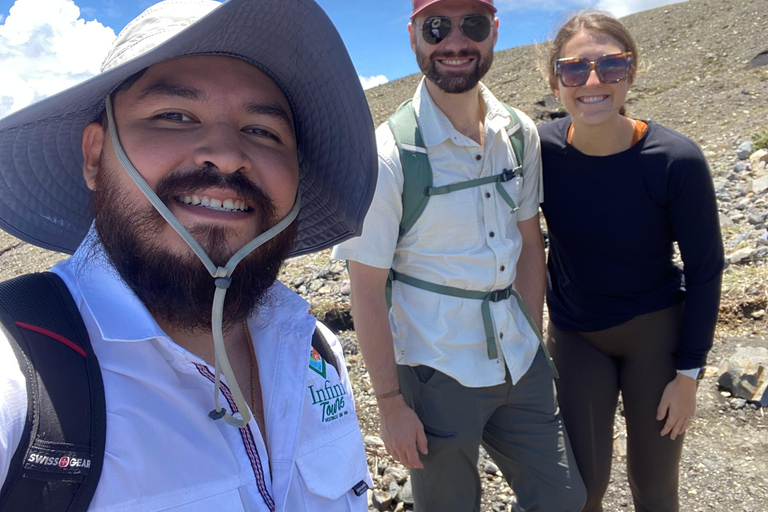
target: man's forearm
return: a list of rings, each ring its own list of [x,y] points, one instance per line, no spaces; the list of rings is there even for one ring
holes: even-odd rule
[[[388,311],[384,291],[386,276],[382,281],[377,268],[376,270],[350,261],[350,277],[352,289],[351,302],[356,335],[375,393],[379,396],[389,394],[399,388],[391,330],[388,317]],[[388,270],[384,270],[384,276],[388,275]]]
[[[523,239],[523,246],[517,263],[515,284],[515,288],[520,294],[540,332],[542,331],[543,315],[543,307],[546,283],[546,267],[543,240],[539,226],[538,215],[533,219],[518,223]]]

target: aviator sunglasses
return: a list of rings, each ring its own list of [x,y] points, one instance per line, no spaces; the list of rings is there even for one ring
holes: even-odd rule
[[[476,42],[482,42],[489,36],[491,27],[491,20],[486,16],[479,14],[471,14],[461,18],[459,25],[461,30],[466,37]],[[442,16],[433,16],[426,19],[422,28],[422,34],[424,39],[428,44],[437,45],[448,37],[451,32],[453,27],[453,23],[450,18]]]
[[[632,52],[628,51],[621,53],[603,55],[593,62],[586,58],[564,58],[555,60],[555,74],[559,76],[561,84],[565,87],[574,87],[583,86],[588,80],[590,73],[594,69],[600,82],[612,84],[626,80],[632,67]]]

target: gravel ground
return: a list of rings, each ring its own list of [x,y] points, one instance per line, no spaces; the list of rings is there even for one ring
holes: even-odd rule
[[[759,53],[768,49],[768,0],[695,0],[628,16],[625,21],[636,36],[643,55],[652,65],[648,72],[639,76],[628,99],[632,115],[654,120],[685,133],[701,144],[716,174],[728,172],[735,162],[735,148],[763,127],[768,127],[768,66],[751,69],[748,62]],[[681,467],[681,502],[683,511],[765,512],[768,508],[768,422],[762,410],[743,407],[717,389],[716,365],[740,346],[766,346],[766,315],[756,320],[749,313],[759,308],[765,309],[768,298],[765,267],[756,262],[752,265],[730,269],[714,347],[709,360],[712,366],[700,386],[697,417],[687,436]],[[327,252],[289,262],[281,277],[311,301],[315,313],[338,330],[345,345],[361,426],[365,435],[378,435],[378,417],[365,367],[350,328],[348,297],[341,292],[345,274],[340,266],[331,264]],[[497,52],[493,68],[485,82],[499,98],[518,107],[538,121],[549,120],[548,110],[553,108],[547,87],[535,70],[534,49],[529,46]],[[0,280],[49,267],[65,256],[32,247],[0,231]],[[367,91],[375,123],[381,123],[401,102],[411,96],[420,77],[415,74]],[[622,446],[625,430],[620,413],[616,421],[616,446],[612,480],[604,503],[606,511],[632,510]],[[509,510],[513,494],[499,475],[487,474],[483,457],[480,465],[484,488],[482,511]],[[369,452],[371,472],[378,477],[379,470],[396,464],[386,455]],[[312,280],[323,279],[322,286],[310,286]],[[739,235],[738,228],[726,233],[726,237]]]

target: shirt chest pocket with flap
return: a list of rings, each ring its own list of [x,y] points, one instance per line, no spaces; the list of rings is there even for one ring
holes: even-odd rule
[[[286,510],[297,512],[320,510],[326,512],[367,511],[366,491],[372,484],[368,470],[364,446],[352,398],[348,388],[331,365],[321,360],[311,365],[306,387],[300,439],[295,463],[297,471],[289,490]]]

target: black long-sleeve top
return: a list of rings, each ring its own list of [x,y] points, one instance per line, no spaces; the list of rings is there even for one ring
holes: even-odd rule
[[[660,310],[684,301],[684,320],[681,344],[676,354],[677,369],[703,367],[712,343],[719,305],[721,277],[724,259],[714,188],[709,168],[700,148],[690,139],[675,131],[651,122],[641,140],[627,150],[613,155],[599,157],[582,154],[566,141],[571,118],[567,117],[539,126],[543,164],[544,202],[542,206],[550,236],[548,267],[547,300],[551,320],[559,329],[585,332],[601,330],[618,325],[638,315]],[[673,241],[678,242],[684,266],[682,270],[673,263]]]

